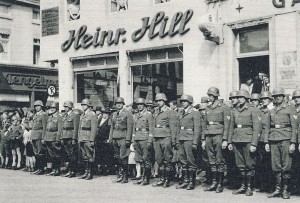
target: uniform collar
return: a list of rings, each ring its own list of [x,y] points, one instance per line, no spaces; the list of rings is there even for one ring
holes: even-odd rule
[[[249,104],[247,101],[241,109],[239,105],[237,108],[239,112],[240,110],[240,112],[244,110],[244,109],[248,109],[250,105]]]
[[[193,110],[192,106],[190,106],[186,109],[184,109],[184,115],[191,113]]]
[[[139,112],[138,117],[141,117],[147,113],[147,109],[146,108],[142,110],[144,111]]]
[[[220,107],[221,105],[221,101],[219,100],[215,100],[217,101],[213,101],[215,102],[209,105],[209,106],[211,109],[215,109],[216,107]]]
[[[279,106],[275,106],[275,109],[278,110],[284,109],[289,105],[285,102],[281,102],[283,103]]]
[[[160,112],[164,112],[168,110],[169,108],[169,107],[165,105],[161,108]]]

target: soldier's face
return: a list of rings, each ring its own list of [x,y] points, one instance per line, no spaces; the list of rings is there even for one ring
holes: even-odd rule
[[[138,111],[143,111],[145,107],[144,104],[137,104]]]
[[[49,114],[53,114],[57,112],[57,109],[52,107],[49,109]]]
[[[256,108],[259,104],[259,100],[252,100],[251,102]]]
[[[86,111],[88,107],[88,106],[84,104],[85,105],[81,105],[81,106],[84,112],[85,111]]]
[[[201,109],[203,110],[200,110],[201,115],[204,116],[205,116],[205,109]]]
[[[233,105],[236,105],[238,102],[238,98],[231,98],[231,101]]]
[[[69,111],[69,107],[66,107],[65,105],[64,110],[66,112],[68,112]]]
[[[215,96],[211,94],[208,94],[208,96],[211,102],[214,102],[215,100]]]
[[[157,101],[159,108],[160,106],[160,108],[164,106],[164,104],[165,104],[163,100],[159,100]]]
[[[124,104],[122,103],[116,103],[116,106],[118,110],[121,110],[123,108]]]
[[[239,104],[243,105],[244,104],[246,103],[246,98],[244,97],[238,97]]]
[[[41,106],[36,106],[34,107],[37,112],[41,110]]]
[[[284,96],[282,95],[275,95],[274,98],[274,102],[277,104],[281,104],[284,100]]]
[[[148,105],[147,110],[151,112],[152,111],[152,107],[150,105],[149,107]]]
[[[299,105],[300,103],[300,97],[296,97],[295,99],[294,97],[294,102]]]
[[[171,101],[170,106],[170,107],[172,110],[176,109],[176,105],[174,105]]]
[[[186,109],[190,104],[188,101],[184,100],[181,102],[183,108]]]
[[[263,106],[266,106],[270,104],[271,100],[268,98],[263,98],[262,101]]]

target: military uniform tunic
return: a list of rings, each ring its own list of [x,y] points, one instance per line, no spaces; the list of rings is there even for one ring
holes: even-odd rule
[[[44,157],[46,152],[41,143],[41,140],[44,136],[46,132],[47,120],[47,116],[45,112],[41,110],[42,111],[37,112],[33,117],[32,124],[31,136],[32,140],[32,144],[34,153],[37,159],[41,158],[41,159],[37,161],[44,161]],[[44,166],[40,166],[44,163],[41,163],[39,167],[41,168]]]

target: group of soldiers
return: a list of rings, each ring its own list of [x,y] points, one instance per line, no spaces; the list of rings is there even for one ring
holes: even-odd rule
[[[135,152],[135,159],[141,166],[143,172],[142,177],[133,183],[139,185],[150,185],[151,171],[153,167],[153,158],[159,167],[159,180],[151,185],[155,187],[169,187],[174,175],[174,169],[182,177],[175,188],[191,190],[195,189],[199,155],[209,164],[206,173],[210,181],[204,191],[224,192],[224,174],[227,174],[228,183],[234,182],[239,176],[239,188],[233,192],[234,195],[245,194],[252,197],[254,186],[264,191],[265,187],[272,188],[271,183],[275,183],[273,192],[268,197],[282,197],[286,200],[290,198],[291,177],[293,164],[297,162],[294,155],[300,138],[298,134],[300,105],[300,90],[295,90],[293,94],[294,105],[286,101],[284,88],[275,88],[272,93],[265,91],[260,94],[249,95],[248,90],[232,91],[229,98],[230,105],[225,104],[219,97],[219,88],[212,87],[207,90],[207,97],[203,97],[200,104],[193,106],[194,101],[191,95],[183,94],[180,99],[181,109],[173,105],[168,106],[168,101],[165,93],[157,93],[155,97],[155,107],[143,98],[137,98],[134,103],[136,107],[133,113],[125,107],[124,98],[118,97],[115,101],[115,110],[110,117],[111,124],[107,141],[113,148],[119,169],[115,182],[128,183],[128,157],[130,153],[130,146],[133,145]],[[46,114],[42,109],[43,103],[39,100],[34,103],[35,113],[32,120],[27,126],[31,133],[32,146],[36,161],[36,169],[33,174],[43,174],[46,162],[51,162],[53,166],[49,175],[60,176],[61,159],[59,151],[64,150],[66,155],[65,160],[68,164],[68,172],[65,177],[75,177],[78,160],[77,152],[81,155],[85,164],[85,173],[78,178],[89,180],[93,178],[93,165],[95,161],[95,136],[100,133],[96,115],[93,109],[92,101],[85,99],[81,103],[82,111],[81,115],[73,109],[73,103],[69,101],[64,102],[64,113],[58,113],[58,103],[53,102]],[[21,133],[18,126],[8,132],[17,136]],[[99,152],[96,156],[105,156]],[[45,148],[47,152],[47,161],[46,159]],[[295,179],[300,179],[296,174]]]

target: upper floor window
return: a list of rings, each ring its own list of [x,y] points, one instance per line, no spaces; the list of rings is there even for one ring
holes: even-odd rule
[[[40,39],[35,39],[37,38],[33,39],[33,64],[37,65],[41,64],[40,57]]]
[[[128,0],[110,0],[111,2],[111,12],[115,12],[124,11],[128,10]]]
[[[172,0],[155,0],[155,4],[159,4],[169,2]]]
[[[9,36],[8,34],[4,34],[0,33],[0,42],[4,50],[4,51],[0,53],[0,61],[8,61],[8,50]]]
[[[10,6],[9,5],[1,4],[0,5],[0,14],[7,14],[5,15],[10,14]]]
[[[38,20],[39,22],[40,18],[40,11],[38,10],[33,10],[33,11],[32,15],[33,13],[32,18],[34,20]]]
[[[80,19],[80,0],[67,0],[67,4],[68,20],[70,21]]]

